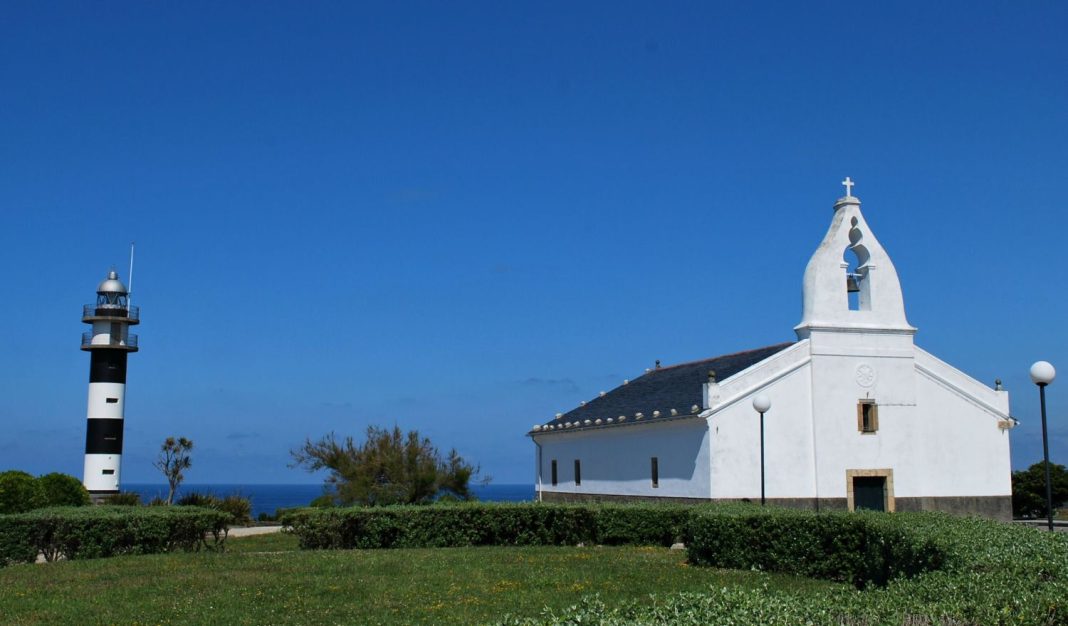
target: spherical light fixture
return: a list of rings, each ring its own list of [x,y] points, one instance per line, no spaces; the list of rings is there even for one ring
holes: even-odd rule
[[[766,413],[771,407],[771,400],[766,396],[761,394],[754,397],[752,403],[753,408],[759,413]]]
[[[1055,367],[1047,361],[1038,361],[1031,366],[1030,371],[1031,380],[1037,385],[1043,386],[1052,383],[1056,375]]]

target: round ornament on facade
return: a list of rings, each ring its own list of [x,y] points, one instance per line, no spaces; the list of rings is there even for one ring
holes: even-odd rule
[[[864,363],[857,365],[855,379],[858,385],[867,388],[875,384],[876,374],[875,370],[871,365]]]

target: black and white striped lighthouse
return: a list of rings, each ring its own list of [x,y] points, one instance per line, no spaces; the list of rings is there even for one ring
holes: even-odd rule
[[[119,491],[124,418],[125,385],[128,353],[138,351],[137,335],[129,333],[129,326],[139,324],[139,309],[130,305],[128,291],[115,271],[110,271],[106,279],[98,285],[96,302],[83,307],[82,321],[92,325],[92,330],[82,334],[81,349],[89,352],[91,360],[89,381],[86,440],[83,484],[95,499]]]

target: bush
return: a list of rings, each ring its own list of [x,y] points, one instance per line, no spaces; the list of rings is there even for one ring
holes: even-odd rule
[[[46,501],[39,482],[30,474],[16,470],[11,470],[0,473],[0,514],[6,514],[24,512],[44,506]]]
[[[211,494],[206,494],[195,492],[190,492],[183,495],[176,500],[174,504],[181,506],[202,506],[209,507],[216,501],[216,497]]]
[[[251,510],[251,502],[249,498],[241,497],[240,495],[232,494],[217,500],[216,504],[213,508],[228,514],[230,517],[230,524],[247,524],[252,521]]]
[[[337,506],[336,498],[332,494],[324,493],[311,501],[310,506],[316,508],[329,508]]]
[[[59,558],[72,559],[98,558],[126,554],[146,554],[180,550],[223,549],[228,515],[219,511],[195,507],[144,507],[100,506],[96,507],[56,507],[0,517],[0,566],[18,562],[32,562],[40,552],[51,562]]]
[[[683,536],[689,509],[681,506],[653,505],[551,505],[535,503],[504,504],[462,503],[423,506],[361,507],[325,509],[306,508],[280,513],[280,519],[300,540],[301,547],[311,549],[446,547],[489,545],[571,545],[589,543],[669,546]]]
[[[141,498],[139,494],[134,492],[120,492],[122,493],[110,494],[104,497],[103,504],[113,506],[141,506]]]
[[[873,584],[884,585],[891,579],[940,568],[946,560],[945,552],[929,540],[907,532],[904,524],[896,523],[900,518],[870,512],[813,514],[807,512],[744,506],[696,513],[690,518],[687,536],[688,559],[693,564],[736,569],[758,569],[851,583],[860,588]]]
[[[87,506],[91,502],[89,493],[80,480],[72,476],[60,473],[51,473],[37,478],[45,501],[44,506],[54,507],[59,506]]]
[[[1026,470],[1012,472],[1012,496],[1013,514],[1017,517],[1046,517],[1047,511],[1045,472],[1045,462],[1041,461],[1032,465]],[[1068,501],[1068,469],[1063,465],[1050,463],[1051,493],[1054,510],[1064,506]]]
[[[248,524],[251,520],[251,500],[236,494],[232,494],[221,498],[212,494],[204,494],[191,492],[178,499],[177,504],[181,506],[197,506],[211,508],[226,513],[229,517],[229,524]]]

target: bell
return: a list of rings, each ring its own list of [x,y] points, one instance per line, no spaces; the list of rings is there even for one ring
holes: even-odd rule
[[[860,290],[856,278],[854,274],[847,274],[847,293],[858,293]]]

